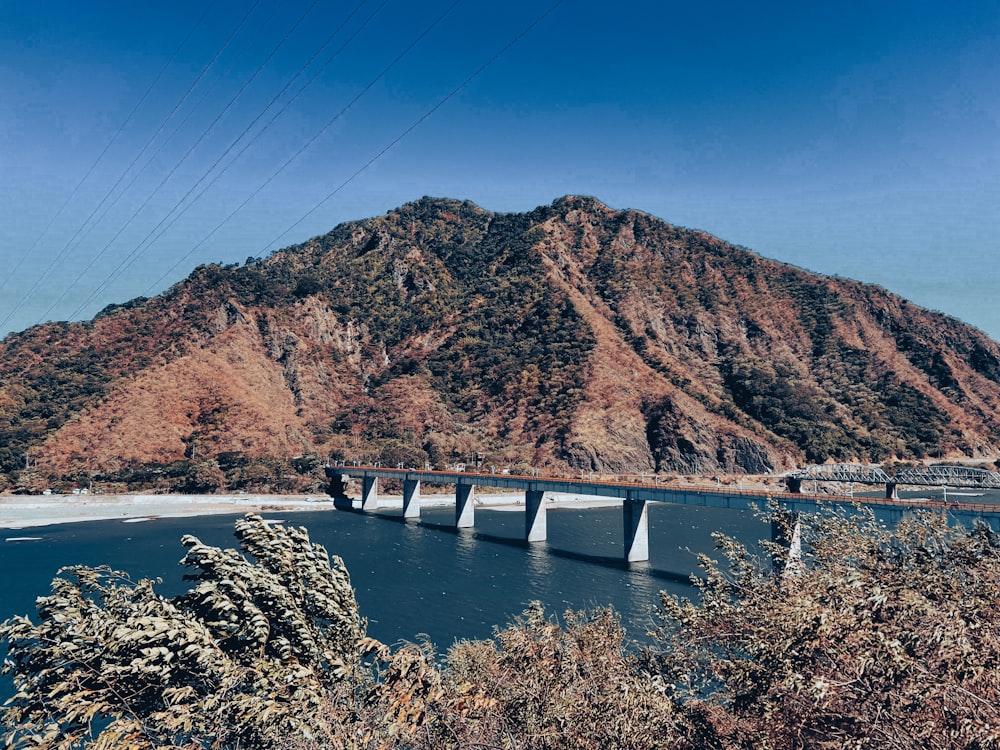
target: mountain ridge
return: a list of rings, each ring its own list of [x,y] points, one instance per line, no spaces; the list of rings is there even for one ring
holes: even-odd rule
[[[261,461],[302,455],[413,464],[476,459],[565,470],[760,473],[814,461],[909,459],[954,456],[993,458],[1000,454],[1000,347],[976,329],[940,313],[923,310],[881,287],[817,274],[769,259],[697,230],[679,228],[642,211],[611,209],[593,197],[567,196],[527,213],[491,213],[468,201],[424,197],[378,217],[342,223],[328,233],[243,264],[202,266],[162,295],[107,307],[93,321],[39,325],[0,341],[0,467],[9,485],[24,483],[26,462],[36,482],[75,476],[124,476],[141,465],[174,465],[189,479],[197,466],[205,483],[254,486],[253,470]]]

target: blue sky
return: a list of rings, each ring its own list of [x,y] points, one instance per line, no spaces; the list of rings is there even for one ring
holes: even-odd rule
[[[150,4],[108,0],[28,3],[0,2],[0,335],[48,320],[88,318],[109,303],[161,292],[203,262],[239,262],[327,231],[341,221],[377,215],[424,195],[469,199],[493,211],[526,211],[566,194],[592,194],[614,208],[636,208],[808,269],[878,283],[926,307],[948,312],[1000,339],[1000,44],[1000,3],[988,2],[691,3],[565,0],[555,6],[531,1],[413,0],[223,0]]]

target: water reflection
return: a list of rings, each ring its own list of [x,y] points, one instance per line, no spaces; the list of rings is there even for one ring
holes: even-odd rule
[[[659,589],[690,596],[689,574],[696,568],[695,552],[712,551],[711,531],[719,529],[751,542],[765,529],[749,515],[731,511],[699,508],[653,508],[650,517],[650,562],[628,564],[623,560],[621,509],[549,510],[547,543],[526,543],[523,513],[477,509],[475,529],[455,529],[453,508],[425,508],[419,523],[403,519],[401,513],[390,510],[372,514],[337,511],[300,512],[288,520],[295,526],[306,526],[312,539],[345,561],[371,636],[389,642],[426,632],[442,651],[456,638],[483,638],[521,613],[530,601],[540,599],[550,613],[612,605],[619,611],[631,638],[641,638],[649,627],[649,609],[657,603]],[[125,526],[117,522],[81,523],[16,534],[45,537],[37,542],[0,544],[0,568],[9,574],[0,578],[0,619],[33,611],[34,597],[47,592],[54,570],[66,564],[108,564],[138,577],[163,577],[164,583],[157,589],[169,597],[187,587],[177,562],[184,552],[178,541],[184,533],[194,533],[207,544],[233,548],[233,516],[183,519],[161,519]]]
[[[545,541],[532,542],[527,544],[527,564],[531,576],[538,580],[547,579],[554,575],[553,570],[551,555],[548,545]]]
[[[473,528],[461,528],[456,530],[454,541],[456,557],[460,565],[466,568],[473,566],[477,560],[477,555],[484,554],[479,549],[480,545],[478,541],[478,536]]]

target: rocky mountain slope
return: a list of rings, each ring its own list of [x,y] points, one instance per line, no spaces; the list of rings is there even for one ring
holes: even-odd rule
[[[757,473],[804,462],[962,455],[988,458],[1000,453],[1000,347],[979,331],[942,314],[923,310],[879,287],[810,273],[636,211],[615,211],[591,198],[567,197],[525,214],[495,214],[467,202],[424,198],[377,218],[343,224],[326,235],[240,266],[202,266],[162,296],[110,307],[89,323],[41,325],[0,341],[0,470],[9,484],[23,479],[25,460],[37,476],[120,475],[146,465],[202,472],[204,479],[251,474],[261,461],[305,455],[414,464],[470,459],[578,470]]]

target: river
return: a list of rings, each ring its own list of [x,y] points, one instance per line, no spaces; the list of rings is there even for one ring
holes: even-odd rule
[[[769,527],[748,511],[653,504],[649,509],[650,562],[626,564],[622,559],[622,518],[620,508],[556,509],[548,511],[548,542],[527,544],[523,541],[524,517],[522,512],[477,509],[475,529],[455,529],[453,508],[424,508],[419,523],[403,521],[400,511],[381,510],[377,515],[335,511],[300,512],[284,515],[288,523],[308,528],[311,538],[345,561],[371,636],[390,643],[426,635],[442,651],[457,639],[484,638],[519,614],[530,601],[540,600],[554,616],[566,610],[612,605],[620,612],[630,640],[643,641],[661,590],[690,597],[696,593],[687,579],[697,569],[696,552],[712,552],[712,532],[719,531],[750,542],[769,536]],[[181,537],[188,532],[215,546],[233,547],[233,515],[157,519],[140,522],[100,521],[0,531],[0,619],[17,614],[34,615],[34,597],[46,593],[59,566],[74,564],[106,564],[137,577],[163,578],[158,590],[169,596],[184,590]]]

